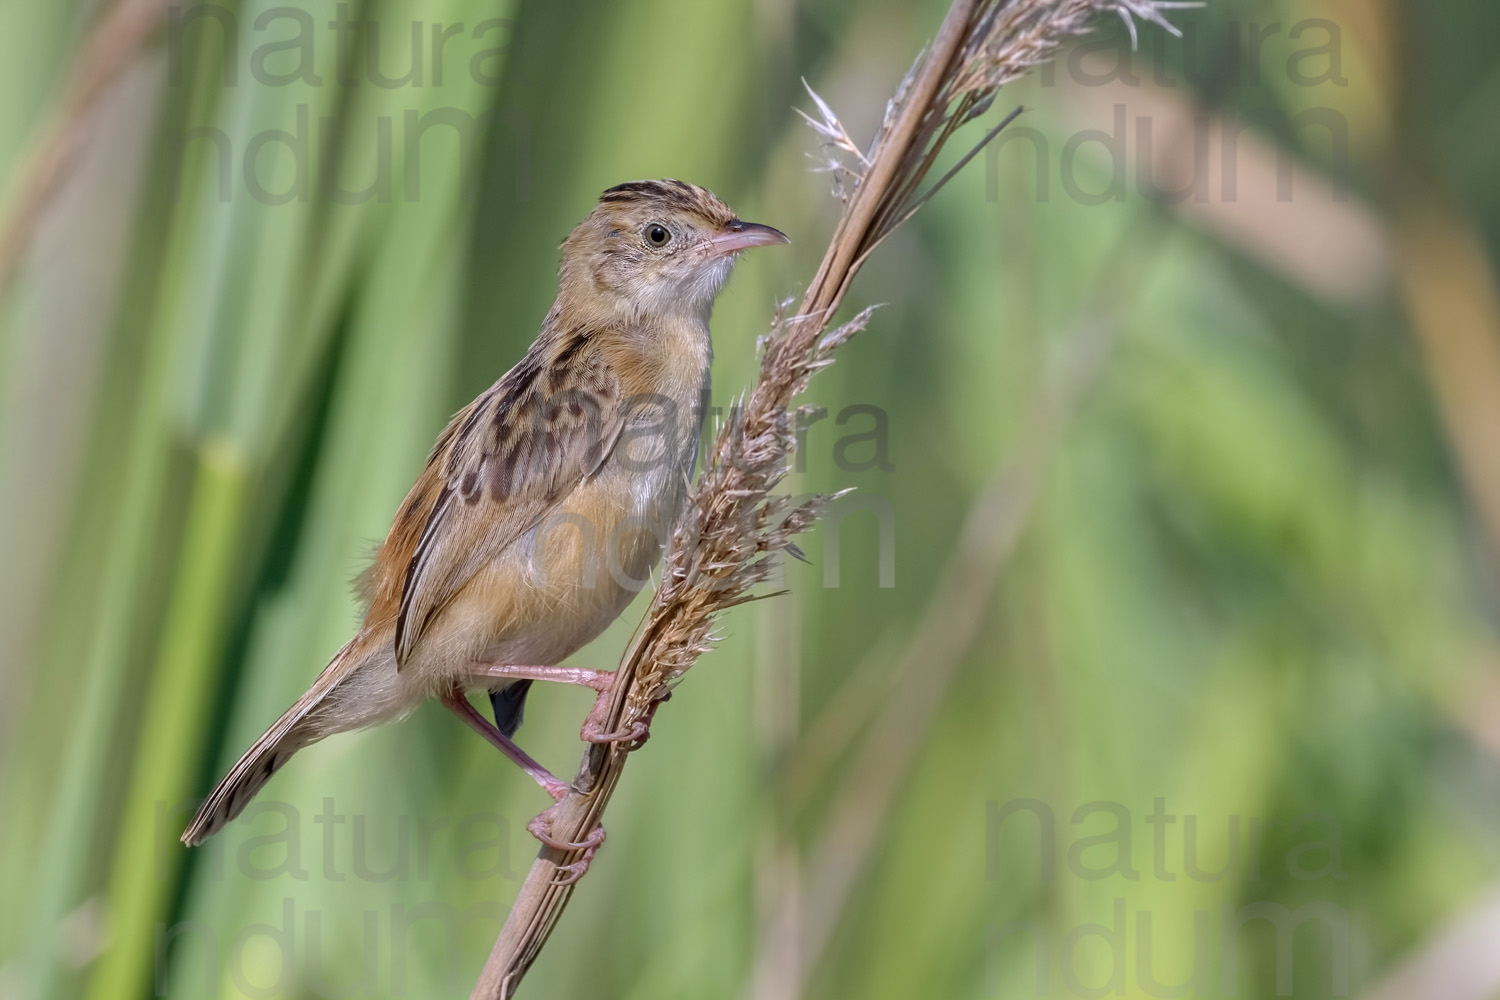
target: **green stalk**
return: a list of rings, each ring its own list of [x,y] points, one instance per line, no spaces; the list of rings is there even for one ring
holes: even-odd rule
[[[242,456],[232,445],[221,440],[208,442],[202,449],[182,541],[181,556],[151,686],[125,808],[116,842],[116,857],[107,894],[110,946],[92,974],[89,996],[95,1000],[133,1000],[151,975],[156,929],[165,916],[183,859],[170,826],[178,804],[191,796],[209,718],[203,707],[211,701],[217,679],[204,665],[218,662],[227,626],[238,565],[237,550],[247,511],[248,472]]]

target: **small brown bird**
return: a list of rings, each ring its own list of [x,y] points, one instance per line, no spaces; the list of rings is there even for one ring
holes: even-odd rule
[[[367,609],[361,626],[302,697],[255,742],[205,800],[181,839],[196,846],[229,822],[296,751],[333,734],[406,716],[430,696],[438,698],[560,800],[569,788],[513,743],[527,690],[535,679],[582,684],[607,693],[613,673],[556,666],[604,630],[648,581],[684,497],[696,454],[709,384],[710,313],[740,251],[789,240],[769,226],[743,222],[710,191],[674,179],[621,184],[604,192],[595,208],[563,243],[558,296],[522,361],[456,415],[442,432],[362,583]],[[603,839],[600,828],[583,845],[556,842],[545,812],[529,827],[545,844],[566,849],[593,848]],[[640,740],[645,733],[602,733],[591,715],[582,736],[593,741]],[[496,719],[493,726],[465,698],[473,688],[489,691]]]

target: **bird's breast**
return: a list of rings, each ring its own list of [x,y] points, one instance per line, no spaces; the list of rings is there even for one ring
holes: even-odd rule
[[[557,663],[600,634],[651,581],[651,573],[669,539],[683,500],[697,447],[702,389],[692,394],[675,393],[637,402],[608,458],[488,568],[468,591],[479,605],[474,611],[492,616],[490,637],[479,658],[518,663]]]

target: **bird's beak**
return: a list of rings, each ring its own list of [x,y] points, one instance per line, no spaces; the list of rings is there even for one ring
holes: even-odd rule
[[[766,225],[735,220],[729,224],[721,235],[713,237],[709,242],[711,256],[723,256],[735,253],[757,246],[790,243],[789,238],[779,230]]]

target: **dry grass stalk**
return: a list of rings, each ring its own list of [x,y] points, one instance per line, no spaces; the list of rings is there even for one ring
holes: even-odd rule
[[[0,225],[0,294],[7,290],[25,251],[54,198],[77,167],[95,123],[97,109],[154,36],[171,5],[165,0],[117,0],[99,15],[78,52],[60,104],[20,166],[7,199],[4,218]]]
[[[954,0],[935,39],[897,89],[868,153],[839,168],[846,179],[843,213],[821,265],[794,315],[780,314],[766,339],[759,377],[739,416],[721,431],[668,547],[662,582],[620,666],[604,726],[619,732],[649,718],[671,687],[710,645],[717,614],[753,598],[752,589],[769,578],[777,553],[795,550],[791,538],[811,525],[830,497],[795,504],[772,493],[787,471],[793,442],[793,400],[869,318],[868,308],[831,332],[827,329],[861,264],[1004,125],[992,130],[958,165],[923,191],[919,190],[951,135],[989,109],[997,88],[1051,57],[1066,40],[1085,32],[1095,15],[1112,12],[1124,18],[1134,36],[1134,17],[1174,30],[1161,12],[1193,4],[1131,0]],[[576,854],[544,848],[530,870],[472,995],[483,1000],[511,997],[557,923],[574,887],[557,880],[558,867],[578,859]],[[630,748],[611,743],[589,747],[573,783],[574,789],[554,815],[553,833],[561,839],[581,840],[598,822],[622,772]],[[828,107],[817,101],[824,120],[817,128],[837,149],[850,141]]]

